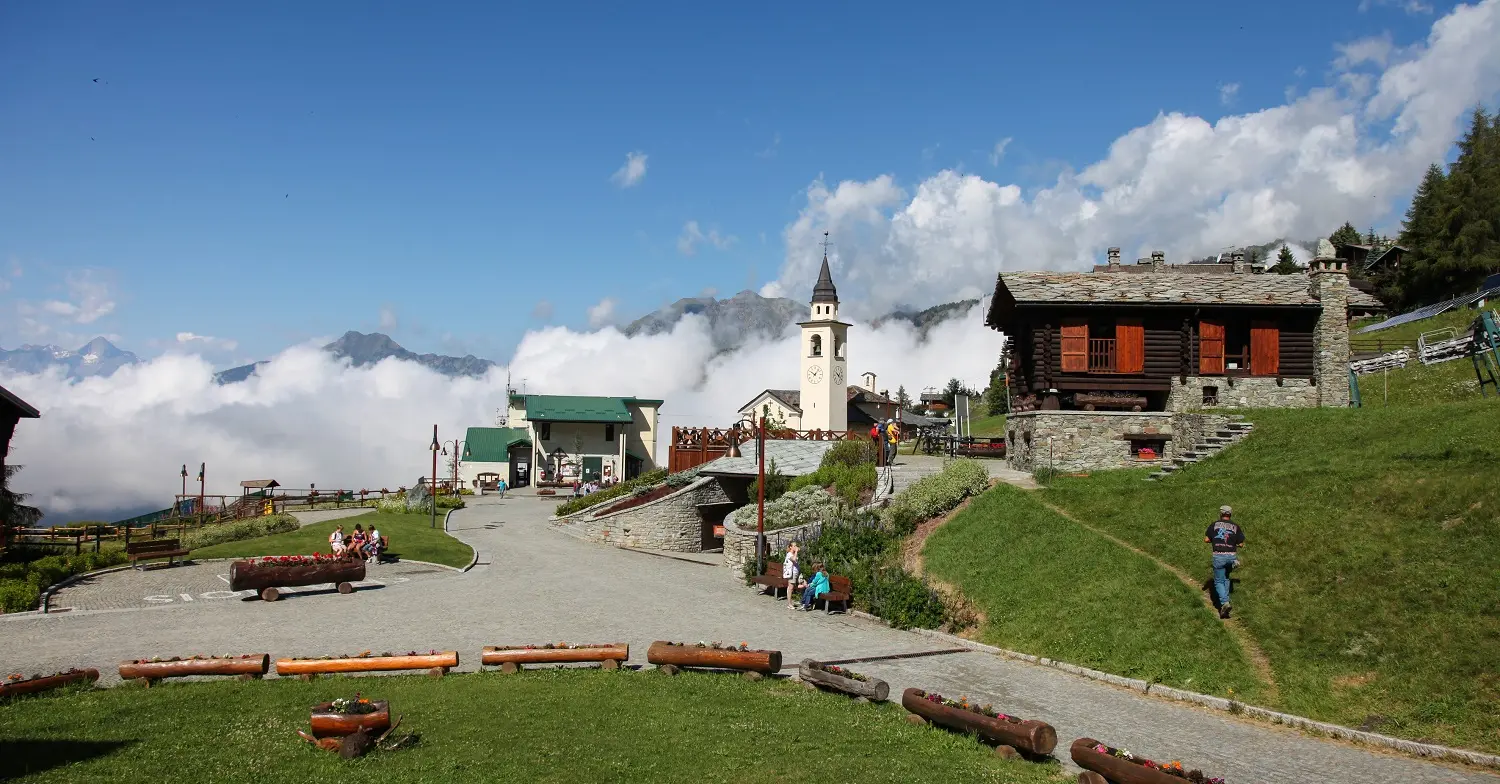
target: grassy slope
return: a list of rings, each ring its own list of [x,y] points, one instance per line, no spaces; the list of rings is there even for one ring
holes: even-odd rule
[[[1500,593],[1500,485],[1492,479],[1500,458],[1500,402],[1493,400],[1426,407],[1252,412],[1257,434],[1231,450],[1160,483],[1142,482],[1143,471],[1100,472],[1087,479],[1060,478],[1044,496],[1081,518],[1193,574],[1209,575],[1202,533],[1221,503],[1232,504],[1249,537],[1235,603],[1236,613],[1270,657],[1285,708],[1304,715],[1399,735],[1500,752],[1500,613],[1495,602]]]
[[[1000,414],[992,416],[975,416],[970,419],[970,426],[974,436],[981,437],[1004,437],[1006,429],[1006,414]]]
[[[372,524],[389,540],[391,553],[402,558],[425,561],[459,567],[467,567],[473,556],[472,548],[441,530],[443,516],[440,509],[437,529],[431,528],[429,514],[394,514],[375,512],[305,526],[296,531],[222,544],[195,550],[191,554],[196,558],[221,558],[275,555],[307,554],[330,551],[328,537],[337,525],[343,525],[348,533],[357,523],[368,529]]]
[[[985,642],[1119,674],[1215,694],[1255,699],[1260,687],[1248,660],[1214,615],[1177,578],[1144,556],[1128,551],[1043,506],[1033,494],[1002,484],[975,499],[968,508],[930,535],[923,550],[926,570],[939,579],[956,586],[988,616],[980,634]]]
[[[462,781],[591,782],[981,781],[1026,784],[1055,781],[1057,766],[996,759],[973,738],[905,723],[895,705],[859,705],[844,697],[806,691],[788,682],[749,682],[721,675],[686,674],[670,679],[655,672],[576,670],[533,671],[519,675],[469,674],[442,678],[404,677],[169,684],[148,690],[121,688],[24,700],[0,707],[0,778],[9,778],[44,759],[41,742],[126,744],[110,753],[30,775],[23,782],[159,781],[167,770],[173,782],[458,782]],[[355,692],[392,702],[392,712],[406,717],[397,733],[418,733],[417,746],[349,761],[305,745],[294,733],[307,727],[309,705]]]
[[[1359,380],[1363,408],[1428,406],[1435,403],[1471,401],[1481,397],[1472,360],[1465,358],[1424,367],[1415,357],[1417,339],[1422,332],[1448,327],[1465,331],[1477,315],[1473,309],[1464,308],[1366,335],[1351,335],[1353,340],[1358,341],[1376,338],[1409,346],[1413,355],[1412,361],[1402,370],[1362,375]]]

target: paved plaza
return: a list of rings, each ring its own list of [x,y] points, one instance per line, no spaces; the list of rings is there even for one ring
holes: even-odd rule
[[[477,669],[477,654],[483,645],[549,642],[630,642],[633,662],[643,664],[651,640],[747,642],[753,647],[781,649],[789,669],[803,658],[841,660],[943,650],[946,644],[850,615],[790,612],[784,602],[757,595],[723,567],[585,543],[551,529],[547,522],[554,502],[531,497],[477,498],[451,517],[450,530],[478,551],[478,564],[467,573],[412,564],[371,566],[371,588],[346,596],[318,588],[273,604],[236,598],[219,577],[228,565],[210,563],[145,573],[117,572],[60,592],[53,605],[76,607],[67,613],[0,617],[0,672],[57,670],[77,666],[95,667],[111,682],[119,660],[146,656],[264,652],[274,655],[320,655],[362,650],[457,649],[463,670]],[[893,697],[909,686],[976,698],[1015,714],[1050,721],[1058,730],[1060,757],[1073,739],[1087,734],[1159,759],[1178,758],[1235,782],[1500,783],[1500,776],[1327,741],[1184,704],[1157,699],[1048,668],[969,651],[858,664],[858,669],[890,681]]]

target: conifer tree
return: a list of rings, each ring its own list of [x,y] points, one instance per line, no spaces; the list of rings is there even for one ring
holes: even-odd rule
[[[1278,254],[1276,263],[1271,267],[1271,271],[1283,275],[1298,273],[1300,269],[1296,263],[1294,256],[1287,245],[1283,244]]]

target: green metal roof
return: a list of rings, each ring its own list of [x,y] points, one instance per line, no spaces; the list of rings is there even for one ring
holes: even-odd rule
[[[526,414],[528,421],[623,423],[632,422],[632,415],[625,403],[635,402],[633,398],[575,396],[526,395]]]
[[[509,461],[509,451],[512,446],[529,444],[528,431],[524,428],[469,427],[467,431],[464,445],[468,453],[463,459],[467,461],[504,463]]]

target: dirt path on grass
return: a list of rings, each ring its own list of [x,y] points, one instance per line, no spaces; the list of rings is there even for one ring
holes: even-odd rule
[[[1038,498],[1041,504],[1063,517],[1123,548],[1147,558],[1161,568],[1174,575],[1199,596],[1206,608],[1217,616],[1217,612],[1203,587],[1202,582],[1194,579],[1191,575],[1139,548],[1075,517],[1065,510],[1045,500]],[[1237,620],[1231,618],[1223,621],[1226,629],[1245,653],[1266,689],[1264,703],[1273,704],[1279,703],[1279,690],[1268,657],[1247,631]]]
[[[981,630],[987,622],[987,616],[956,587],[925,573],[924,562],[921,553],[926,540],[931,533],[966,509],[972,501],[971,497],[961,502],[957,507],[946,514],[923,522],[902,543],[902,566],[908,573],[921,577],[942,594],[949,605],[949,611],[955,622],[955,628],[944,631],[969,639],[977,639]]]

